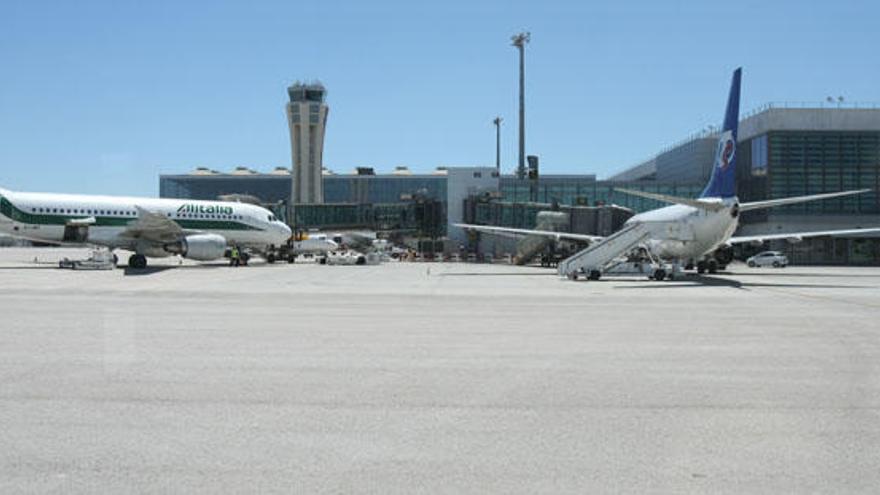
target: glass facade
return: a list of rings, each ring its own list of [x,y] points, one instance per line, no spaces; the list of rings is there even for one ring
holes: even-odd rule
[[[304,204],[295,206],[294,213],[296,218],[295,227],[302,229],[333,229],[364,228],[377,231],[394,231],[398,233],[429,237],[440,237],[446,234],[445,204],[439,201],[412,201],[403,203],[383,204]],[[279,206],[273,209],[277,216],[286,220],[286,214],[283,207]]]
[[[289,175],[271,175],[267,174],[251,175],[195,175],[160,176],[160,197],[167,198],[173,198],[207,200],[213,200],[222,195],[233,194],[245,194],[257,197],[265,203],[275,203],[289,200],[291,192],[291,180]]]
[[[703,184],[672,184],[653,182],[621,182],[597,181],[593,175],[545,176],[540,178],[537,190],[539,203],[550,204],[555,200],[562,205],[578,205],[587,206],[616,204],[640,212],[666,205],[657,201],[633,196],[614,191],[614,187],[619,187],[686,197],[697,197],[702,190]],[[416,196],[445,202],[447,197],[447,179],[445,175],[333,175],[324,177],[324,197],[328,204],[391,204],[405,202]],[[225,194],[244,194],[254,196],[267,204],[289,202],[291,183],[289,175],[256,174],[252,175],[236,175],[226,174],[194,175],[169,175],[160,177],[160,197],[211,200]],[[509,175],[501,178],[502,201],[513,203],[527,203],[529,196],[529,181],[519,181]]]
[[[572,205],[591,206],[616,204],[638,212],[642,212],[669,205],[658,201],[625,194],[614,190],[616,188],[624,188],[691,198],[698,197],[706,184],[673,183],[650,181],[627,182],[605,181],[596,181],[594,176],[583,176],[546,176],[540,178],[537,191],[537,203],[551,204],[554,200],[563,205]],[[529,199],[529,180],[517,180],[512,177],[503,177],[501,184],[502,201],[514,203],[526,203]]]
[[[441,175],[422,175],[402,176],[380,175],[335,175],[323,177],[325,201],[329,203],[394,203],[404,201],[408,198],[417,195],[442,201],[446,200],[446,177]],[[291,189],[291,180],[289,175],[258,174],[238,176],[226,174],[210,175],[192,175],[160,176],[160,197],[210,200],[226,194],[248,194],[259,198],[265,203],[276,203],[282,201],[289,201]]]
[[[767,133],[767,172],[766,193],[768,198],[779,198],[865,188],[873,190],[867,193],[843,198],[798,204],[775,209],[773,214],[880,214],[877,190],[880,185],[880,132],[811,132],[781,131]],[[752,164],[756,163],[756,157],[752,156]]]
[[[539,177],[537,192],[537,203],[551,203],[555,201],[561,204],[578,205],[588,205],[595,197],[596,179],[594,175],[547,175]],[[515,202],[528,202],[530,197],[530,180],[518,180],[512,176],[501,176],[501,193],[504,201]]]

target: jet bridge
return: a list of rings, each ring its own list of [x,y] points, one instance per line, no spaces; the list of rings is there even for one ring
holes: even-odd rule
[[[649,237],[650,232],[646,225],[639,223],[633,223],[625,228],[577,253],[559,263],[557,272],[562,276],[569,278],[576,278],[578,273],[586,273],[590,279],[598,279],[606,268],[615,262],[617,258],[631,250],[644,241]]]

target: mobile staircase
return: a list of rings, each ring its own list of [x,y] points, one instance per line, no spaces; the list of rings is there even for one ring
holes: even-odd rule
[[[599,242],[592,245],[561,261],[558,266],[558,275],[574,280],[582,273],[587,275],[589,280],[598,280],[605,269],[609,266],[618,262],[617,258],[634,248],[649,237],[650,231],[644,224],[634,223],[624,228]]]

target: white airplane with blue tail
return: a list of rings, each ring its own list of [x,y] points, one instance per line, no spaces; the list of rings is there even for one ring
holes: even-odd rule
[[[742,203],[736,197],[736,150],[740,93],[741,68],[734,71],[727,105],[723,129],[718,143],[711,179],[699,198],[692,199],[618,188],[619,192],[672,204],[665,207],[635,215],[626,222],[621,230],[607,237],[558,232],[465,224],[454,224],[459,227],[492,234],[542,236],[586,242],[589,246],[558,264],[559,275],[572,279],[585,274],[589,279],[596,280],[620,258],[642,247],[655,259],[672,265],[671,274],[659,265],[651,276],[657,281],[676,276],[684,265],[693,265],[699,273],[716,272],[720,265],[714,254],[735,244],[760,242],[777,239],[795,241],[809,237],[824,236],[863,235],[869,233],[880,233],[880,227],[872,228],[808,232],[797,232],[744,236],[735,236],[741,212],[859,194],[871,191],[864,189]]]

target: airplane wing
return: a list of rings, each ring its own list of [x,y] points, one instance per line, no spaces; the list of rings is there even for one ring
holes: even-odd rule
[[[634,196],[675,204],[679,204],[710,211],[721,211],[724,207],[723,203],[706,202],[695,199],[683,198],[669,195],[619,188],[614,188],[615,191]]]
[[[740,211],[745,211],[786,205],[833,198],[865,193],[870,191],[870,189],[862,189],[858,190],[854,190],[830,193],[801,196],[777,199],[743,203],[740,204]]]
[[[137,219],[130,222],[126,228],[121,234],[124,237],[135,239],[142,239],[160,243],[177,241],[185,234],[184,230],[175,222],[163,214],[149,211],[136,205],[135,207],[139,215]]]
[[[602,240],[603,236],[598,236],[550,231],[489,226],[466,224],[453,224],[454,226],[476,231],[499,235],[530,236],[537,236],[550,237],[558,240],[563,239],[590,242],[596,242]]]
[[[798,242],[804,238],[824,236],[860,236],[864,234],[880,234],[880,227],[875,228],[852,229],[844,230],[821,231],[809,232],[800,232],[776,234],[770,234],[746,236],[735,236],[730,238],[727,242],[729,244],[734,244],[755,242],[756,243],[771,240],[786,240]]]

